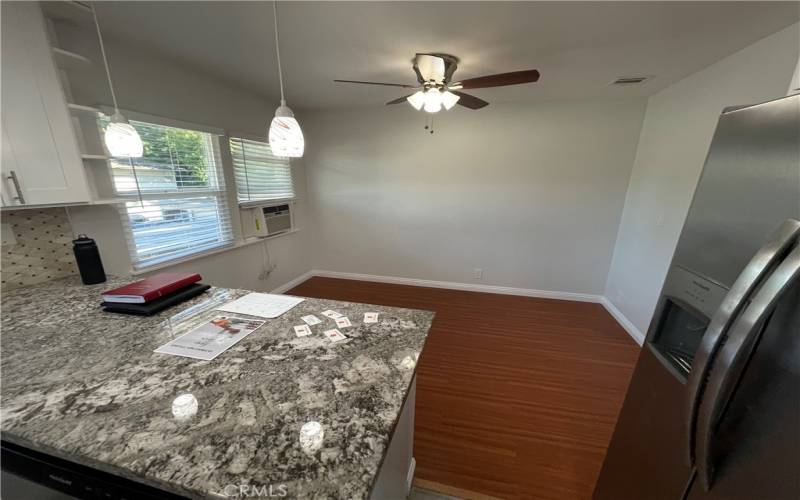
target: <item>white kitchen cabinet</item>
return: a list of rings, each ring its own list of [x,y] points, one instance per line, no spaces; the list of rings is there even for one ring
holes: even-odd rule
[[[67,104],[38,2],[2,2],[2,116],[2,180],[1,190],[3,206],[32,205],[49,205],[87,202],[91,199],[84,166]]]

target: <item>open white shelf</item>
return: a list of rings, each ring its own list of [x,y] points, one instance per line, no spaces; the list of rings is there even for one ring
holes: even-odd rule
[[[52,50],[56,64],[59,68],[66,69],[83,69],[88,68],[92,64],[91,60],[79,54],[56,47],[52,47]]]
[[[93,26],[93,20],[91,8],[87,5],[81,2],[66,0],[57,0],[53,1],[43,1],[39,3],[45,16],[55,21],[68,23],[79,26]]]
[[[90,201],[90,205],[99,205],[118,204],[127,202],[132,200],[124,198],[105,198],[103,199],[94,199]]]

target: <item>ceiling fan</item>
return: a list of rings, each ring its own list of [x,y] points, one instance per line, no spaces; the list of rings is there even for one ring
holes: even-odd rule
[[[385,105],[392,105],[407,101],[417,110],[423,109],[430,113],[436,113],[443,108],[449,110],[456,104],[472,109],[479,109],[489,105],[485,100],[460,91],[464,89],[475,89],[531,83],[538,81],[540,74],[534,69],[490,75],[453,82],[452,78],[459,60],[451,55],[439,53],[417,53],[412,61],[419,85],[348,80],[333,80],[337,82],[398,87],[417,90],[417,92],[389,101]]]

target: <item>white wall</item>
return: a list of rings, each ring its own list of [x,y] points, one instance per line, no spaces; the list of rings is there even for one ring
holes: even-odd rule
[[[693,195],[719,115],[724,107],[766,101],[786,94],[798,56],[800,32],[796,23],[670,86],[649,99],[605,293],[617,308],[643,333],[647,329]]]
[[[422,130],[424,115],[404,106],[300,115],[307,137],[307,158],[294,164],[299,199],[296,221],[302,232],[272,240],[268,246],[277,269],[267,282],[257,279],[263,257],[259,245],[244,247],[175,267],[200,271],[214,284],[270,290],[312,268],[326,270],[579,293],[606,294],[641,330],[645,330],[670,259],[720,110],[726,105],[760,101],[784,93],[797,56],[798,30],[796,25],[759,42],[658,93],[645,104],[642,100],[556,102],[535,104],[496,104],[474,113],[461,108],[435,117],[436,133],[432,136]],[[122,108],[252,134],[263,134],[276,104],[179,63],[110,41],[109,56]],[[126,273],[130,266],[117,213],[110,207],[71,208],[75,228],[97,237],[109,272]],[[99,63],[92,71],[76,75],[75,101],[85,104],[111,103]],[[61,43],[99,61],[99,53],[80,38],[65,33]],[[472,269],[483,268],[484,280],[473,280]]]
[[[294,206],[296,219],[294,224],[301,231],[269,239],[264,242],[226,250],[220,253],[201,257],[154,272],[166,271],[175,272],[196,272],[202,275],[205,283],[223,287],[248,289],[259,291],[271,291],[311,270],[309,244],[311,233],[307,220],[305,200],[305,179],[300,170],[293,172],[298,200]],[[87,233],[97,241],[106,273],[122,276],[126,275],[131,268],[128,250],[118,211],[113,205],[68,207],[74,233]],[[268,261],[277,266],[267,279],[263,280],[258,277]],[[265,254],[265,243],[269,253]]]
[[[315,239],[312,262],[315,269],[542,290],[594,294],[603,292],[644,109],[643,99],[494,105],[476,112],[460,108],[435,116],[435,135],[423,131],[425,115],[405,105],[371,110],[326,112],[306,117],[308,152],[305,162]],[[478,282],[471,277],[474,268],[484,269],[484,279]]]
[[[119,106],[123,109],[255,135],[265,136],[271,119],[278,104],[209,74],[198,71],[177,61],[165,58],[159,54],[118,42],[112,39],[105,43]],[[63,30],[64,35],[62,45],[85,55],[96,62],[90,69],[70,74],[75,100],[83,104],[99,103],[108,105],[112,103],[95,35],[86,39],[84,30],[74,34]]]
[[[155,54],[109,40],[107,49],[120,107],[146,114],[258,136],[264,136],[277,104],[216,78]],[[271,239],[267,243],[272,263],[278,266],[266,280],[259,279],[264,260],[262,244],[245,246],[170,267],[168,271],[189,271],[201,273],[207,283],[220,286],[245,288],[262,291],[274,289],[310,270],[310,231],[306,208],[306,185],[303,161],[293,161],[292,169],[298,200],[295,206],[294,220],[299,232]],[[74,231],[88,233],[97,240],[107,274],[126,275],[131,271],[131,265],[119,214],[113,206],[70,207],[69,211]],[[98,62],[88,71],[70,74],[74,102],[91,105],[110,105],[111,101],[95,35],[87,37],[85,31],[74,32],[65,27],[58,33],[63,47],[79,52]],[[238,219],[238,212],[234,210],[231,215]]]

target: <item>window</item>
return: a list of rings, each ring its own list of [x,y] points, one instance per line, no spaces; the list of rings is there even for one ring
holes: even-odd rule
[[[119,207],[134,268],[139,269],[231,244],[233,239],[220,158],[218,136],[204,132],[130,120],[131,125],[140,133],[144,146],[144,154],[142,158],[112,157],[109,162],[113,178],[114,190],[121,197],[132,198]],[[106,118],[100,121],[104,129],[108,122]]]
[[[268,143],[239,138],[230,138],[230,146],[235,174],[239,202],[243,203],[252,201],[275,200],[286,200],[295,198],[289,159],[273,155]]]

